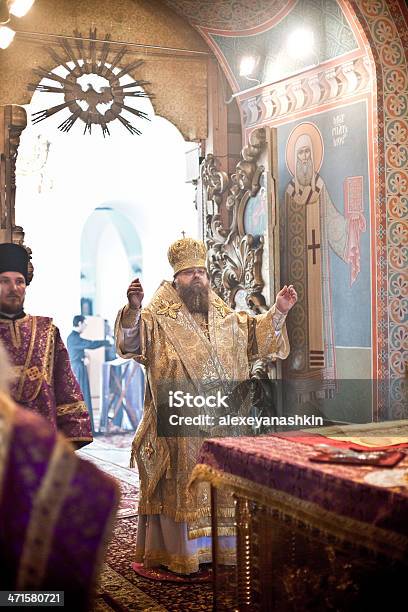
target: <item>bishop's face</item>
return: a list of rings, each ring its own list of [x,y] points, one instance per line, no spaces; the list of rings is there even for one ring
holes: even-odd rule
[[[296,177],[300,185],[305,186],[311,185],[314,170],[313,167],[313,163],[310,146],[304,146],[299,148],[297,152],[296,167]]]
[[[207,270],[201,267],[199,268],[189,268],[178,273],[173,281],[176,289],[188,308],[192,312],[197,312],[208,313],[208,303],[209,281]]]
[[[21,273],[15,272],[2,272],[0,275],[0,311],[1,311],[7,314],[16,314],[22,310],[24,304],[26,289],[26,282],[24,277]]]
[[[180,272],[176,275],[175,282],[176,286],[189,287],[199,286],[204,288],[208,288],[209,284],[208,274],[206,268],[189,268]]]

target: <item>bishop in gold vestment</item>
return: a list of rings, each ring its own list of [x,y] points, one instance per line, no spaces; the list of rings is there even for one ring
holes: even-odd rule
[[[137,278],[128,289],[129,303],[118,314],[115,331],[118,353],[125,358],[132,358],[146,366],[146,383],[144,413],[133,443],[132,460],[137,462],[140,478],[139,522],[136,559],[147,567],[164,565],[174,572],[189,574],[198,571],[200,563],[211,561],[210,535],[210,500],[207,485],[201,484],[190,490],[187,485],[202,441],[198,438],[164,438],[157,435],[158,386],[161,381],[174,381],[174,388],[186,381],[197,386],[197,393],[203,392],[199,387],[215,381],[241,381],[249,378],[249,360],[254,357],[274,359],[288,357],[289,347],[284,321],[286,313],[296,301],[296,293],[292,287],[286,287],[277,295],[277,303],[268,312],[256,316],[234,311],[211,290],[205,266],[206,251],[203,243],[185,237],[175,242],[169,249],[169,260],[175,272],[174,283],[163,281],[147,307],[138,310],[144,293]],[[234,515],[230,498],[220,505],[220,535],[232,535],[229,518]]]

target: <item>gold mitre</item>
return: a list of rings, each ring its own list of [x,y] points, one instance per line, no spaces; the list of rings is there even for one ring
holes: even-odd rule
[[[203,242],[192,238],[186,238],[177,239],[169,248],[168,253],[168,258],[169,262],[172,267],[175,274],[188,268],[199,267],[206,268],[206,249]]]

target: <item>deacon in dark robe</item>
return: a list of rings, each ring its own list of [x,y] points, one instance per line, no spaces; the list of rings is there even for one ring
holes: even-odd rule
[[[91,350],[111,346],[108,340],[90,340],[80,337],[86,326],[86,320],[84,316],[80,315],[76,315],[73,319],[73,330],[67,338],[67,347],[73,371],[79,383],[91,420],[92,432],[95,433],[94,425],[93,412],[88,373],[86,363],[87,358],[85,354],[85,350]]]
[[[90,609],[92,595],[109,538],[118,500],[118,488],[113,479],[99,470],[90,462],[78,457],[70,443],[49,422],[30,411],[22,409],[12,401],[7,391],[11,371],[4,349],[0,344],[0,590],[27,592],[32,591],[64,591],[64,609],[83,611]]]
[[[91,421],[80,388],[71,368],[68,354],[57,328],[49,317],[28,315],[24,311],[24,303],[27,286],[31,280],[29,276],[29,254],[23,246],[4,242],[0,247],[0,338],[6,349],[14,369],[15,379],[11,392],[13,399],[23,407],[35,412],[46,418],[54,430],[58,429],[78,448],[92,442]]]

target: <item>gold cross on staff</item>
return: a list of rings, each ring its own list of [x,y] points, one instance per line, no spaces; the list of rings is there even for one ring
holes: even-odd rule
[[[185,237],[185,232],[183,231],[181,232],[182,234],[183,240]]]

